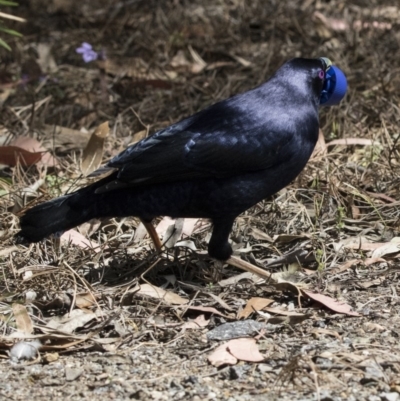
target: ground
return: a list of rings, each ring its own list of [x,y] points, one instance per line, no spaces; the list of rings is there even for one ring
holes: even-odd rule
[[[23,33],[22,39],[4,35],[12,51],[1,50],[0,93],[1,230],[0,257],[1,275],[0,400],[46,399],[163,400],[400,400],[399,291],[400,244],[399,224],[400,208],[399,173],[400,8],[384,0],[226,1],[96,1],[33,0],[27,5],[5,10],[28,20],[24,23],[5,20],[6,25]],[[157,220],[159,234],[169,242],[161,255],[156,254],[138,219],[93,221],[65,236],[29,246],[17,245],[12,241],[24,208],[86,184],[89,179],[82,176],[132,143],[216,101],[251,88],[265,81],[286,59],[300,57],[328,57],[348,75],[349,91],[338,107],[321,108],[319,146],[304,171],[289,187],[238,217],[231,238],[237,256],[274,274],[269,278],[261,278],[213,261],[205,253],[211,225],[205,221],[186,221],[182,232],[182,221]],[[84,41],[91,45],[100,58],[85,64],[77,50]],[[28,340],[27,349],[12,348],[15,343]],[[36,152],[47,149],[54,158]],[[33,347],[30,358],[20,358]]]

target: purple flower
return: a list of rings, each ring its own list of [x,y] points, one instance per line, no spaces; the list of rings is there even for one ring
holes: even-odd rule
[[[99,54],[93,50],[92,45],[86,42],[82,42],[81,47],[76,48],[76,52],[82,55],[82,57],[85,63],[89,63],[90,62],[98,59],[99,58]]]

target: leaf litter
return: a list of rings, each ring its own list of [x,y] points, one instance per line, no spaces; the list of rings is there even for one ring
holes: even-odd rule
[[[259,1],[235,14],[240,2],[213,4],[196,2],[190,7],[166,5],[163,10],[150,2],[151,10],[135,4],[133,13],[112,14],[106,6],[75,7],[51,1],[37,12],[57,29],[49,32],[50,43],[35,44],[42,80],[35,80],[32,67],[27,85],[21,90],[17,81],[3,99],[1,129],[2,196],[1,255],[0,354],[5,364],[15,354],[35,362],[39,349],[45,379],[32,376],[42,392],[57,385],[45,380],[52,377],[48,370],[69,359],[76,364],[64,372],[68,382],[85,383],[82,392],[102,388],[123,398],[138,398],[138,382],[147,400],[169,390],[170,375],[186,391],[206,391],[211,397],[224,399],[226,392],[251,393],[252,399],[281,389],[281,399],[307,398],[312,391],[321,398],[352,398],[351,387],[367,398],[372,391],[382,399],[400,390],[397,374],[400,353],[394,333],[398,332],[398,271],[399,159],[397,104],[398,82],[393,35],[384,34],[400,15],[397,5],[389,9],[380,1],[370,7],[322,2],[313,6],[311,2],[277,3],[274,7]],[[303,173],[287,188],[269,200],[260,203],[238,218],[231,237],[236,257],[260,270],[242,273],[237,267],[216,264],[205,256],[210,225],[209,221],[159,219],[156,223],[160,235],[170,242],[159,259],[137,218],[105,219],[73,230],[60,240],[54,238],[28,247],[14,245],[10,239],[19,227],[13,212],[84,185],[91,180],[85,176],[130,144],[215,101],[258,84],[286,59],[295,55],[329,55],[348,75],[351,92],[340,108],[321,111],[321,129],[317,148]],[[98,21],[104,29],[100,34],[108,62],[83,66],[70,55],[73,28],[61,29],[46,13],[69,12],[71,21]],[[131,360],[145,362],[126,378],[123,390],[108,377],[123,378],[123,369],[110,372],[104,363],[86,361],[104,354],[108,359],[127,356],[121,365],[133,370]],[[144,41],[111,42],[115,29],[128,34],[127,29],[148,33]],[[107,119],[110,130],[106,138],[92,133]],[[213,364],[206,360],[219,345],[224,354]],[[226,378],[225,359],[232,362],[229,375],[240,383]],[[17,343],[34,351],[12,350]],[[47,154],[55,157],[56,162],[44,161]],[[262,17],[267,11],[277,23]],[[186,378],[190,373],[201,385]],[[82,32],[73,32],[80,40]]]

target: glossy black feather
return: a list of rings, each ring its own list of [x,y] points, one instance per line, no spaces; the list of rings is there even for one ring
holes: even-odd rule
[[[211,218],[215,224],[209,247],[209,255],[224,260],[230,256],[231,249],[227,241],[234,220],[236,216],[263,199],[275,193],[290,183],[303,169],[313,150],[318,137],[318,105],[323,83],[319,73],[326,67],[321,59],[293,59],[281,67],[268,82],[252,90],[215,104],[153,135],[130,147],[109,162],[107,166],[116,170],[110,176],[74,193],[33,208],[21,218],[21,229],[19,236],[29,241],[37,241],[56,231],[68,229],[92,218],[133,215],[150,220],[159,215],[169,215],[175,217],[200,217]]]

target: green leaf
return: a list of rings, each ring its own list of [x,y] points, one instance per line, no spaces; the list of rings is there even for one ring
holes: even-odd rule
[[[5,28],[0,26],[0,31],[7,33],[14,36],[21,37],[22,37],[22,34],[17,31],[11,29]]]
[[[2,39],[0,37],[0,46],[1,46],[10,51],[11,51],[11,49],[9,45]]]
[[[4,0],[0,0],[0,5],[5,6],[18,6],[18,3],[12,1]]]

